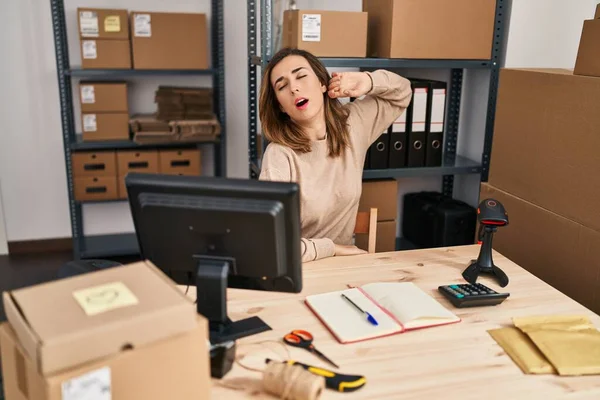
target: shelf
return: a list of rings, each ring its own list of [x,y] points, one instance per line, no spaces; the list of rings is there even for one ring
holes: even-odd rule
[[[196,147],[199,145],[218,144],[219,140],[208,141],[204,142],[182,142],[143,144],[139,144],[132,141],[99,141],[85,142],[81,140],[81,135],[76,135],[77,138],[75,143],[71,143],[70,147],[72,151],[101,150],[124,149],[164,148],[191,148]]]
[[[137,236],[133,233],[126,234],[98,235],[84,237],[80,239],[80,254],[81,258],[98,258],[124,256],[137,255],[139,254],[139,249],[137,240]]]
[[[398,178],[409,177],[437,176],[465,174],[480,174],[482,171],[482,167],[481,163],[460,156],[456,156],[456,161],[452,164],[446,164],[436,167],[410,167],[394,169],[368,169],[363,171],[363,179],[367,180],[372,179]]]
[[[103,79],[108,79],[125,78],[151,76],[179,76],[183,75],[188,76],[199,76],[212,75],[216,74],[216,70],[212,69],[189,70],[146,70],[124,69],[83,69],[79,67],[75,67],[65,71],[65,74],[72,77]]]
[[[327,67],[369,68],[382,68],[386,69],[397,68],[438,68],[461,69],[486,69],[491,68],[492,64],[491,60],[476,60],[432,59],[399,59],[377,58],[340,58],[320,57],[320,61]],[[261,57],[255,55],[251,61],[255,65],[260,66],[262,61]]]

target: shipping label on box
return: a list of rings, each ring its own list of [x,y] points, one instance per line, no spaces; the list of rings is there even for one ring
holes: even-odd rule
[[[98,17],[97,12],[93,11],[80,11],[80,33],[82,37],[99,37],[99,28]]]
[[[82,42],[82,57],[85,59],[97,59],[97,48],[96,41],[94,40],[87,40]]]
[[[105,367],[100,369],[89,372],[77,377],[68,380],[62,383],[61,388],[62,396],[62,400],[79,400],[83,399],[96,400],[111,400],[111,372],[109,367]]]
[[[150,14],[136,14],[134,18],[134,36],[139,37],[151,37],[152,35],[151,22],[151,18]]]
[[[302,14],[302,40],[306,41],[321,42],[321,14]]]

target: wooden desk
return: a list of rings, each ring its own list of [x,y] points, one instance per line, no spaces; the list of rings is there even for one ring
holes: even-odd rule
[[[504,290],[486,277],[479,281],[496,290],[510,292],[511,296],[500,306],[456,309],[436,291],[441,284],[464,283],[461,273],[469,261],[477,256],[478,246],[450,248],[332,258],[304,264],[304,289],[299,295],[230,290],[229,314],[233,321],[253,315],[260,316],[273,330],[238,341],[238,354],[250,352],[259,356],[250,358],[245,362],[262,367],[258,360],[268,357],[277,358],[272,352],[258,352],[259,347],[246,345],[268,339],[279,340],[292,329],[307,329],[315,335],[315,345],[341,367],[339,372],[365,375],[368,381],[365,387],[356,392],[343,394],[325,390],[322,399],[469,399],[535,399],[578,398],[600,399],[600,376],[570,377],[525,375],[486,331],[495,328],[512,325],[511,317],[561,313],[589,315],[596,326],[600,328],[600,317],[543,282],[496,252],[494,261],[509,275],[510,283]],[[463,319],[461,323],[440,327],[436,327],[353,344],[340,345],[302,302],[306,295],[344,289],[347,284],[359,285],[376,281],[412,281]],[[270,395],[253,393],[252,384],[257,385],[262,374],[248,371],[236,365],[223,381],[237,385],[241,382],[248,386],[247,393],[223,388],[213,381],[213,399],[274,399]],[[292,358],[304,363],[330,368],[306,351],[289,347]],[[274,344],[270,346],[281,353],[283,349]]]

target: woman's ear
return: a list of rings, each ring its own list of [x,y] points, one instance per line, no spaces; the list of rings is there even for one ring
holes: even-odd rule
[[[321,85],[321,89],[322,93],[325,93],[327,91],[327,87],[325,85]]]

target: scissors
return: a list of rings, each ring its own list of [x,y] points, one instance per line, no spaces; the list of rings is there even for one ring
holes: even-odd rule
[[[313,342],[314,339],[311,333],[304,330],[293,330],[292,332],[284,336],[284,342],[289,345],[292,346],[306,349],[308,351],[315,354],[322,359],[337,368],[340,367],[337,365],[322,353],[314,347]]]

